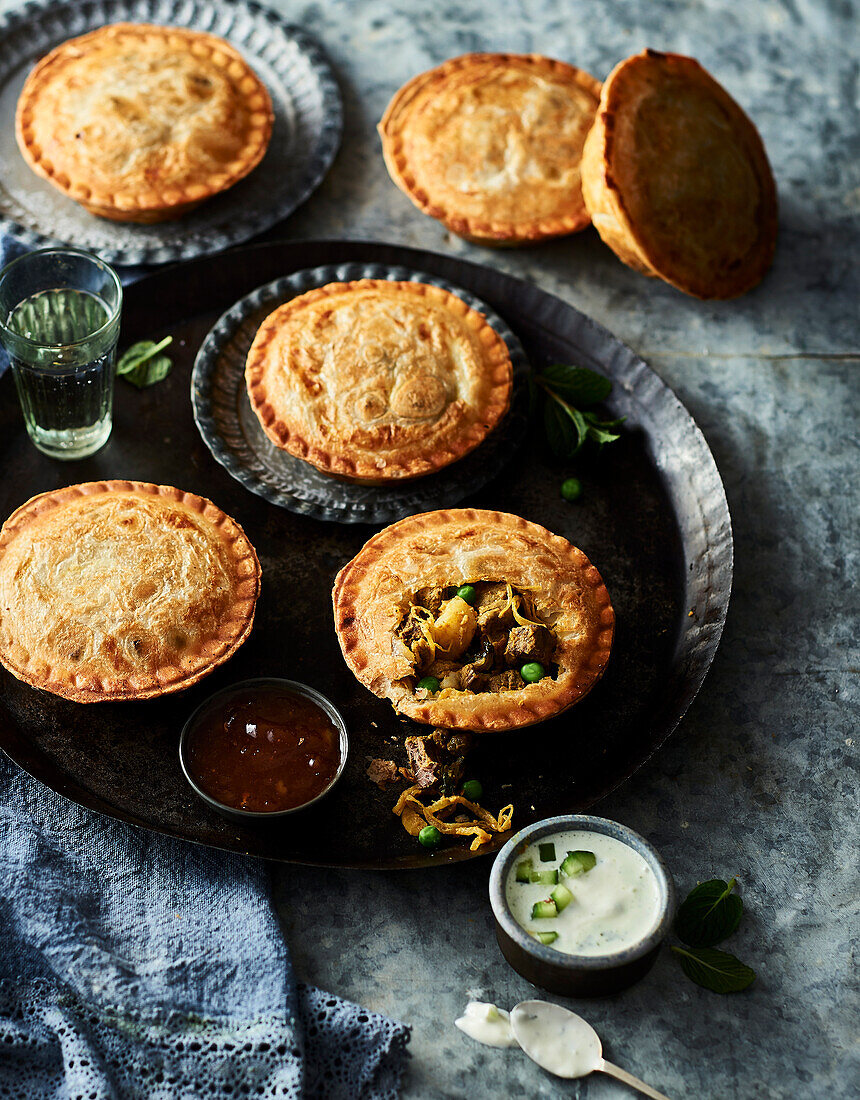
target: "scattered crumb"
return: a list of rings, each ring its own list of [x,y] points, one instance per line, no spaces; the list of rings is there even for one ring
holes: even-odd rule
[[[687,821],[681,821],[680,826],[683,830],[689,828],[689,822]]]

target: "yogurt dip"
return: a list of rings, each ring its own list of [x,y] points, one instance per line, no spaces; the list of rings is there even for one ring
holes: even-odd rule
[[[642,856],[623,842],[601,833],[579,829],[542,836],[523,851],[513,863],[505,888],[506,901],[512,916],[522,928],[556,950],[572,955],[596,957],[614,954],[636,945],[656,927],[661,913],[659,888],[655,874]]]

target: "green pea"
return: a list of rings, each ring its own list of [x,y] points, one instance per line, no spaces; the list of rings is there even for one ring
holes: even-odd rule
[[[473,585],[466,584],[458,588],[455,595],[471,606],[474,602],[476,597],[476,591]]]
[[[421,829],[418,835],[418,840],[424,847],[431,848],[437,847],[441,841],[441,834],[435,826],[429,825]]]
[[[483,789],[481,783],[476,780],[469,780],[464,783],[462,788],[464,797],[473,802],[477,802],[481,797],[483,793]]]
[[[564,499],[569,502],[573,502],[577,500],[581,497],[583,491],[583,487],[581,482],[578,478],[572,477],[565,480],[561,486],[561,494]]]
[[[417,688],[426,690],[431,693],[437,693],[440,688],[440,682],[436,677],[428,676],[421,679],[417,684]]]
[[[520,669],[520,674],[523,680],[529,683],[535,683],[542,679],[546,674],[543,666],[538,662],[530,662],[523,665]]]

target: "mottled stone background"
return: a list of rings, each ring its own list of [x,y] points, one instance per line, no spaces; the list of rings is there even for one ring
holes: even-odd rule
[[[322,40],[339,72],[346,101],[346,136],[341,154],[321,191],[287,223],[290,235],[367,237],[455,253],[531,279],[585,311],[631,345],[673,386],[705,432],[723,475],[734,522],[737,578],[723,642],[701,694],[673,739],[633,780],[597,808],[650,837],[667,857],[682,892],[704,877],[740,877],[746,917],[730,945],[759,975],[745,994],[720,998],[689,983],[667,951],[642,984],[611,1000],[577,1004],[604,1038],[607,1056],[676,1098],[846,1098],[860,1095],[857,991],[852,938],[857,930],[857,548],[860,256],[859,11],[849,0],[537,0],[518,3],[399,0],[298,4],[278,4]],[[777,179],[782,207],[776,265],[761,287],[737,301],[704,304],[626,269],[591,231],[553,245],[494,253],[462,242],[417,212],[386,176],[374,127],[394,89],[418,72],[466,50],[537,51],[571,61],[602,78],[618,60],[647,46],[692,54],[728,88],[760,127]],[[534,990],[507,967],[495,944],[486,894],[489,861],[445,870],[383,874],[276,869],[277,897],[298,969],[318,983],[413,1024],[413,1057],[405,1095],[416,1098],[581,1096],[596,1100],[632,1095],[608,1078],[562,1083],[545,1075],[518,1053],[481,1049],[451,1026],[468,997],[486,998],[508,1007]]]
[[[347,106],[343,149],[322,189],[284,226],[287,236],[372,238],[453,253],[531,279],[591,315],[638,351],[678,393],[705,432],[723,475],[734,522],[737,579],[722,646],[700,696],[671,742],[625,786],[596,808],[649,836],[668,859],[682,893],[702,878],[739,876],[747,914],[729,946],[757,970],[757,983],[745,994],[720,998],[688,983],[667,951],[645,981],[615,999],[574,1004],[599,1029],[608,1056],[673,1097],[845,1100],[860,1093],[855,949],[857,925],[857,570],[860,170],[858,9],[853,0],[440,0],[271,0],[273,5],[320,38],[337,69]],[[416,211],[387,178],[374,128],[392,92],[414,74],[466,50],[536,51],[569,60],[602,78],[618,60],[647,46],[693,54],[728,88],[757,123],[767,147],[781,194],[780,240],[774,267],[762,286],[735,302],[701,303],[625,268],[591,231],[552,245],[492,253],[458,240]],[[404,1095],[422,1100],[568,1096],[599,1100],[632,1095],[606,1078],[564,1083],[544,1075],[518,1052],[479,1048],[452,1026],[468,998],[491,999],[506,1007],[534,993],[503,961],[495,944],[486,893],[489,861],[435,871],[380,874],[275,868],[276,895],[298,971],[313,982],[412,1024],[412,1058]]]

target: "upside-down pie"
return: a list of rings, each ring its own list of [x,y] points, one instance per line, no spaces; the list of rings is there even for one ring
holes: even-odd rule
[[[238,51],[219,37],[183,28],[118,22],[61,44],[44,57],[27,77],[16,108],[16,136],[23,156],[33,170],[94,214],[113,220],[150,223],[179,217],[209,197],[234,185],[261,161],[270,140],[273,120],[272,103],[266,88]]]
[[[172,487],[129,481],[106,481],[74,485],[36,496],[17,509],[0,528],[0,660],[17,678],[37,687],[79,702],[144,699],[186,688],[230,658],[251,632],[261,571],[254,549],[239,525],[206,499]]]
[[[426,513],[401,520],[372,537],[338,575],[333,592],[335,626],[346,662],[361,683],[411,719],[444,728],[495,731],[527,726],[562,712],[582,698],[596,683],[607,665],[614,632],[614,614],[606,586],[586,555],[563,538],[517,516],[493,511],[461,509]]]
[[[593,222],[601,237],[625,263],[646,274],[654,275],[696,297],[725,299],[742,294],[760,281],[772,261],[777,231],[776,189],[762,141],[752,122],[725,90],[693,58],[647,50],[618,64],[604,83],[596,122],[586,141],[582,164],[583,194]]]

